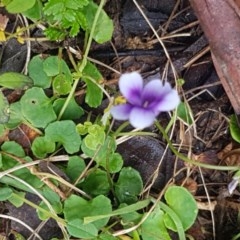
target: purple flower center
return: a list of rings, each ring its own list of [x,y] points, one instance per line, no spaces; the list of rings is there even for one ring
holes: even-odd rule
[[[114,106],[111,110],[112,115],[115,119],[122,120],[129,120],[132,125],[137,128],[144,128],[150,126],[154,121],[157,116],[160,112],[173,110],[179,104],[180,100],[176,90],[172,89],[169,83],[165,83],[165,85],[158,79],[153,80],[149,82],[143,87],[143,80],[140,74],[135,72],[122,75],[119,81],[120,90],[128,103],[118,106]]]

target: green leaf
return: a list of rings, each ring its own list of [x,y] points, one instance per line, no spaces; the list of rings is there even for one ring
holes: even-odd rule
[[[84,141],[86,145],[86,147],[92,150],[96,150],[99,146],[103,144],[105,140],[105,135],[104,128],[96,124],[89,126],[88,129],[89,134],[84,138]]]
[[[104,10],[101,10],[96,26],[95,31],[94,29],[93,37],[96,42],[101,44],[110,40],[111,40],[113,32],[113,24],[112,20],[108,17]],[[83,9],[84,16],[85,14],[87,21],[87,28],[90,33],[93,24],[94,18],[95,18],[98,7],[98,5],[92,1]]]
[[[77,125],[77,130],[80,135],[86,135],[88,132],[88,128],[93,125],[92,122],[88,121],[85,121],[84,124],[80,123]]]
[[[4,125],[8,128],[11,129],[13,129],[15,128],[23,122],[24,118],[21,111],[21,105],[19,101],[18,102],[12,103],[10,106],[9,110],[10,114],[10,118],[8,122]]]
[[[25,75],[19,73],[13,72],[7,72],[0,75],[0,86],[2,86],[11,89],[25,89],[31,87],[33,84],[33,80],[29,77]]]
[[[136,202],[136,203],[129,205],[125,204],[121,204],[120,206],[121,207],[116,210],[112,211],[112,212],[107,214],[105,213],[97,216],[87,217],[84,218],[84,222],[85,224],[94,222],[94,221],[108,217],[110,217],[119,215],[123,216],[122,215],[133,213],[138,210],[142,209],[148,206],[150,202],[150,199],[144,199],[146,200]]]
[[[115,185],[115,193],[120,203],[125,203],[130,204],[135,202],[139,199],[137,197],[141,192],[143,188],[143,183],[140,175],[139,172],[134,169],[130,167],[126,167],[121,170],[117,183]]]
[[[82,8],[88,4],[89,0],[60,0],[62,1],[56,0],[50,0],[45,4],[44,13],[46,18],[48,22],[55,26],[54,28],[50,27],[46,29],[45,33],[50,39],[55,40],[59,40],[63,39],[67,35],[72,36],[76,36],[79,32],[81,28],[86,30],[87,23],[85,14],[82,13]]]
[[[85,179],[83,183],[80,184],[80,186],[83,190],[84,191],[92,196],[105,195],[107,195],[108,194],[110,190],[110,186],[107,173],[104,171],[99,169],[95,169],[97,170],[91,172]]]
[[[42,55],[36,55],[38,56],[34,56],[29,63],[28,67],[29,75],[33,80],[34,84],[34,86],[44,88],[49,88],[51,85],[51,77],[47,76],[47,75],[43,68],[43,64],[44,60],[41,56]]]
[[[72,181],[73,182],[75,182],[84,170],[86,166],[84,160],[78,156],[71,156],[69,159],[67,166],[66,173],[68,176]]]
[[[47,154],[51,153],[55,151],[55,143],[46,136],[43,137],[41,136],[36,138],[35,138],[32,144],[31,149],[32,150],[34,155],[39,158],[44,158],[48,155]]]
[[[9,13],[13,13],[13,14],[17,13],[21,13],[33,7],[34,5],[36,0],[30,0],[26,1],[18,0],[14,0],[10,1],[7,2],[9,2],[6,6],[6,8]]]
[[[67,229],[70,234],[74,237],[88,239],[92,239],[92,238],[97,236],[98,235],[98,231],[96,227],[92,224],[86,224],[88,225],[83,224],[83,220],[79,219],[74,219],[67,222]]]
[[[193,123],[192,114],[190,114],[191,110],[187,104],[186,106],[186,104],[182,102],[178,105],[177,110],[177,115],[182,121],[188,125],[194,124]]]
[[[240,129],[238,123],[238,121],[236,115],[232,115],[230,119],[230,132],[232,137],[236,142],[240,143]]]
[[[21,182],[12,178],[8,176],[4,176],[0,178],[0,182],[9,186],[11,186],[15,188],[26,192],[30,192],[36,194],[30,188]],[[30,176],[29,181],[28,183],[33,186],[33,187],[38,189],[42,187],[43,185],[43,184],[38,178],[38,182],[34,181],[33,183],[32,180],[36,180]],[[25,175],[27,179],[29,176],[29,175]],[[22,180],[26,182],[28,182],[23,179]]]
[[[75,123],[73,121],[69,120],[65,120],[61,121],[57,121],[50,124],[49,124],[45,130],[45,134],[51,141],[61,143],[66,151],[68,152],[66,153],[72,154],[78,152],[80,148],[81,142],[81,138],[77,132]]]
[[[110,233],[101,233],[101,234],[96,237],[97,238],[91,239],[94,240],[120,240],[120,238],[112,236],[112,234]]]
[[[96,66],[89,62],[88,61],[83,71],[83,79],[87,85],[87,91],[85,99],[86,103],[91,107],[98,107],[102,102],[103,95],[102,91],[99,87],[98,85],[103,78],[101,74],[96,67]]]
[[[157,207],[155,209],[148,217],[143,223],[141,226],[141,231],[142,239],[145,240],[171,240],[164,223],[164,212]]]
[[[71,120],[80,119],[80,117],[84,114],[84,110],[77,104],[74,98],[71,98],[61,118],[63,120]],[[55,101],[54,100],[53,106],[54,110],[58,116],[66,100],[66,98],[60,98]]]
[[[7,187],[1,187],[0,190],[0,201],[5,201],[9,199],[12,195],[13,192],[11,188]]]
[[[47,58],[43,61],[43,69],[47,75],[48,76],[52,76],[50,77],[56,76],[63,73],[64,74],[65,74],[67,79],[70,81],[72,81],[72,77],[71,72],[68,66],[64,60],[56,56],[51,56]]]
[[[52,208],[54,209],[55,213],[59,214],[62,213],[62,204],[59,195],[49,188],[48,187],[44,187],[42,192],[44,197],[48,200],[51,205]],[[45,220],[49,219],[50,215],[45,212],[40,211],[42,210],[37,210],[38,215],[41,220]],[[49,211],[49,209],[47,205],[42,201],[39,205],[42,208],[48,211]]]
[[[103,145],[98,147],[100,147],[99,151],[97,148],[98,152],[98,153],[95,157],[95,161],[99,164],[100,162],[102,166],[106,166],[106,161],[108,158],[109,160],[111,156],[116,149],[116,142],[114,138],[110,136],[107,136],[106,140],[105,140]],[[87,155],[87,156],[92,157],[95,155],[95,150],[93,150],[87,147],[85,143],[85,141],[84,140],[81,146],[82,151]]]
[[[123,160],[121,155],[118,153],[113,153],[108,155],[110,156],[107,158],[103,158],[99,161],[99,165],[103,167],[108,171],[111,173],[115,173],[119,172],[122,168],[123,164]]]
[[[198,210],[196,202],[193,196],[188,192],[186,188],[177,186],[172,186],[167,189],[167,190],[164,195],[167,203],[171,209],[175,212],[180,219],[184,229],[185,230],[189,229],[195,221],[196,218],[198,213]],[[164,217],[164,219],[165,223],[168,228],[174,231],[177,231],[176,227],[171,218],[167,213]]]
[[[10,117],[9,104],[7,99],[3,94],[1,90],[0,91],[0,122],[1,124],[6,123],[8,122]]]
[[[23,12],[23,15],[30,19],[32,19],[36,21],[37,20],[39,20],[42,16],[42,7],[43,9],[42,2],[40,0],[36,0],[36,1],[33,7],[32,7],[26,11]]]
[[[23,149],[19,144],[14,141],[5,141],[1,146],[1,150],[8,153],[15,155],[13,156],[21,157],[21,158],[25,157],[25,153]]]
[[[25,199],[26,192],[19,192],[15,190],[14,189],[14,194],[12,194],[8,200],[8,201],[16,207],[17,207],[17,208],[22,206],[24,203],[25,202],[21,199]]]
[[[63,74],[60,74],[55,77],[54,76],[52,87],[53,85],[53,89],[55,94],[64,95],[68,94],[71,90],[72,82],[73,81],[68,79],[70,78],[65,75],[66,74],[61,73]]]
[[[122,225],[128,228],[129,227],[133,226],[133,224],[137,224],[141,220],[143,215],[137,212],[138,211],[132,211],[132,210],[128,212],[120,215],[121,219]],[[126,203],[120,204],[120,205],[118,210],[125,209],[128,207],[131,207],[141,202],[139,200],[137,203],[130,205],[124,204]]]
[[[65,199],[64,210],[64,216],[67,222],[72,221],[75,219],[78,219],[83,220],[85,217],[94,216],[111,213],[110,212],[112,211],[111,202],[107,197],[100,195],[89,201],[87,201],[84,199],[80,197],[75,195],[71,195],[66,201]],[[105,226],[108,222],[110,217],[105,217],[105,218],[95,221],[93,224],[98,230]],[[76,211],[76,209],[81,209],[81,211]],[[85,227],[89,224],[84,224]]]
[[[45,128],[49,123],[53,121],[57,118],[52,106],[51,101],[45,94],[42,88],[33,87],[25,92],[20,101],[21,105],[22,113],[23,115],[33,126],[41,128]]]

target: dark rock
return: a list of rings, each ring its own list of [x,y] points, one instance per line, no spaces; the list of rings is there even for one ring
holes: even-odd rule
[[[13,205],[9,203],[6,203],[7,208],[9,212],[8,215],[20,220],[35,230],[36,230],[41,223],[42,221],[39,219],[35,209],[30,206],[26,204],[24,204],[20,207],[18,208]],[[42,227],[39,231],[38,233],[42,238],[44,240],[48,240],[54,237],[58,237],[58,238],[62,237],[62,233],[55,220],[51,219],[49,219]],[[22,235],[30,240],[37,239],[33,234],[31,238],[28,237],[30,237],[32,233],[22,225],[20,223],[13,221],[11,221],[11,228]],[[39,204],[41,200],[36,195],[29,193],[26,194],[26,199],[27,199],[35,204]]]
[[[155,172],[164,152],[164,147],[157,139],[150,137],[136,136],[118,146],[117,150],[122,156],[124,160],[124,166],[130,166],[139,171],[142,177],[144,184],[148,183],[151,181],[153,173]],[[168,150],[160,166],[158,176],[153,186],[153,188],[158,190],[163,188],[168,180],[172,177],[174,162],[172,155]]]
[[[1,58],[0,73],[7,72],[21,72],[23,69],[25,65],[27,53],[27,48],[26,44],[21,44],[15,39],[10,39],[6,44],[1,47]]]

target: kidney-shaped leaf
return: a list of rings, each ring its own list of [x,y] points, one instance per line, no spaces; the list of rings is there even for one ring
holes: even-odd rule
[[[70,155],[79,151],[81,142],[81,138],[77,132],[75,123],[73,121],[69,120],[64,120],[62,121],[57,121],[50,124],[49,124],[45,130],[46,135],[51,141],[61,143],[65,149]]]
[[[71,222],[76,219],[84,220],[85,217],[94,216],[96,216],[110,213],[112,210],[110,199],[102,195],[100,195],[89,201],[87,201],[84,199],[80,197],[75,195],[71,195],[65,202],[64,207],[64,215],[67,222]],[[92,223],[98,230],[105,226],[108,223],[109,217],[107,217],[93,222]],[[89,224],[85,224],[86,227]]]
[[[198,212],[198,210],[196,202],[194,198],[191,194],[186,188],[177,186],[172,186],[167,189],[167,190],[165,194],[165,198],[168,205],[177,215],[181,221],[184,230],[187,230],[194,222],[197,216]],[[165,219],[164,220],[167,227],[175,231],[177,230],[175,226],[175,224],[170,224],[173,222],[169,219],[169,215],[165,215]]]
[[[20,100],[22,113],[25,118],[36,127],[45,128],[48,124],[56,119],[56,115],[53,109],[53,107],[51,103],[51,100],[46,96],[44,92],[41,88],[33,87],[25,92],[25,93]]]

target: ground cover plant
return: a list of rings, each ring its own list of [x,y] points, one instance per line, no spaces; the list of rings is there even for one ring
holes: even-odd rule
[[[232,165],[231,156],[236,154],[236,150],[230,150],[220,158],[223,163],[227,158],[231,163],[219,164],[207,159],[205,155],[200,161],[188,148],[181,148],[187,141],[176,144],[178,131],[188,137],[195,129],[198,116],[194,115],[189,99],[183,89],[186,80],[178,77],[168,52],[146,15],[142,13],[165,52],[174,76],[170,84],[167,78],[155,77],[146,83],[144,77],[136,70],[121,73],[110,66],[90,57],[91,50],[107,43],[113,38],[115,27],[113,19],[105,10],[110,1],[74,0],[33,0],[24,2],[17,0],[1,0],[1,6],[4,12],[0,17],[0,41],[3,47],[12,40],[21,45],[28,44],[28,51],[31,51],[31,43],[35,41],[53,43],[57,46],[46,53],[35,53],[29,54],[22,71],[2,71],[0,78],[0,196],[1,206],[0,220],[1,238],[26,239],[128,239],[140,240],[197,239],[201,208],[212,214],[210,220],[214,222],[212,207],[214,203],[210,198],[204,180],[204,175],[220,172],[232,173],[228,180],[229,193],[236,191],[239,181],[239,168],[235,161]],[[127,163],[118,147],[124,142],[139,136],[159,139],[166,146],[159,159],[154,159],[157,164],[148,182],[143,179],[142,172]],[[175,169],[160,190],[153,187],[168,151],[173,155],[168,160]],[[240,142],[237,120],[233,114],[229,123],[229,129],[235,142]],[[197,196],[197,176],[201,179],[202,187],[207,197],[207,206],[203,206]],[[102,66],[117,75],[117,83],[109,84],[101,70]],[[71,42],[74,38],[81,39],[78,48],[73,48]],[[9,30],[8,25],[11,21],[15,21],[15,26]],[[41,37],[34,35],[36,29],[41,30]],[[233,240],[238,238],[237,232],[233,232]],[[171,35],[171,38],[181,37],[181,35]],[[139,5],[133,0],[139,13]]]

